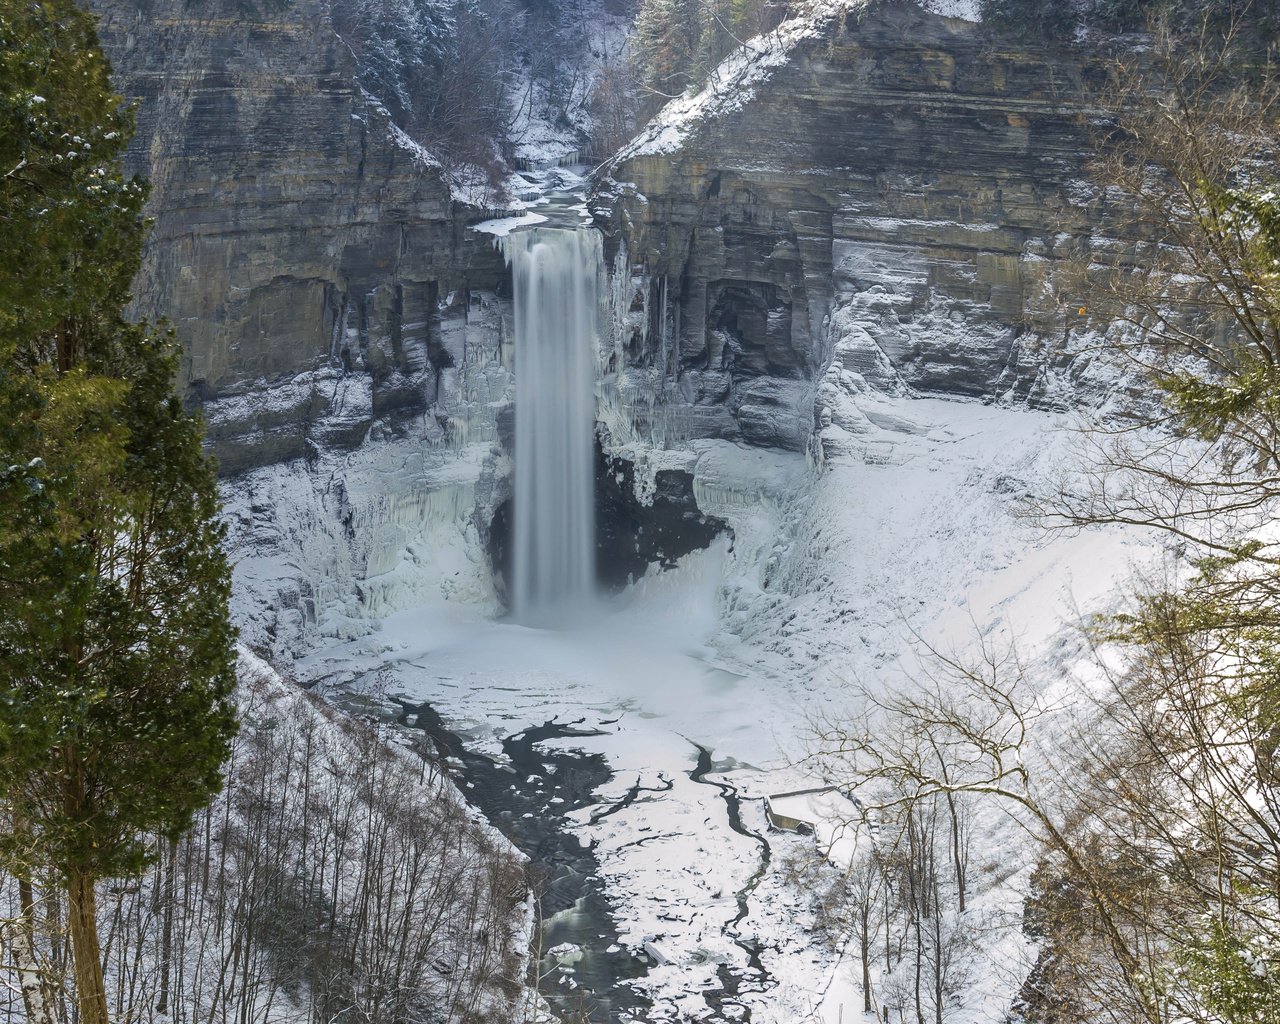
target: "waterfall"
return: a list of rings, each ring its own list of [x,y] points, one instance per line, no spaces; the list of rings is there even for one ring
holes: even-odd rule
[[[513,578],[510,587],[516,619],[527,624],[546,625],[569,621],[591,600],[595,578],[594,461],[595,373],[603,261],[600,236],[592,229],[537,227],[510,233],[502,245],[513,271],[515,316],[516,427]]]

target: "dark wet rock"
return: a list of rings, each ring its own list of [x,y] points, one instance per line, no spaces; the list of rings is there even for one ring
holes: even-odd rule
[[[652,501],[643,504],[636,496],[633,465],[624,458],[607,455],[597,448],[597,571],[601,582],[609,588],[619,588],[643,576],[653,565],[668,569],[688,553],[707,548],[716,537],[729,529],[724,521],[704,514],[699,510],[694,494],[692,473],[680,470],[657,471]]]
[[[595,490],[597,548],[597,580],[605,589],[616,590],[645,575],[652,567],[668,569],[687,554],[704,549],[730,528],[722,519],[701,513],[694,494],[692,474],[683,470],[669,469],[656,472],[652,495],[644,502],[637,495],[634,465],[623,456],[607,454],[597,442]],[[488,552],[500,593],[505,594],[513,562],[513,501],[509,497],[498,504],[488,525]]]

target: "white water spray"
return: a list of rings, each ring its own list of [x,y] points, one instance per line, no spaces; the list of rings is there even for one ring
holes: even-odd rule
[[[540,626],[571,621],[593,596],[595,572],[594,480],[595,364],[600,322],[602,256],[600,236],[594,230],[539,227],[507,235],[502,247],[513,270],[515,311],[516,432],[513,577],[511,584],[514,612],[519,621]]]

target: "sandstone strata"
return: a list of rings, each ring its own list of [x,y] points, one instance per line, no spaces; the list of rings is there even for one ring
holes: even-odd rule
[[[320,0],[205,0],[93,0],[120,92],[138,103],[138,132],[130,152],[132,169],[152,179],[150,213],[155,223],[137,288],[138,313],[171,320],[184,349],[179,387],[187,400],[204,405],[224,473],[310,454],[322,445],[357,445],[375,422],[427,412],[452,359],[440,339],[442,320],[465,318],[468,285],[493,289],[504,275],[499,257],[465,228],[480,212],[457,203],[435,161],[396,130],[385,112],[355,85],[352,55],[330,27]]]
[[[737,438],[751,443],[801,448],[820,418],[856,434],[858,413],[849,396],[864,387],[897,388],[1059,405],[1088,385],[1087,360],[1071,358],[1085,297],[1062,291],[1062,269],[1081,241],[1106,228],[1096,193],[1084,180],[1090,152],[1090,95],[1101,72],[1055,51],[1002,44],[973,23],[931,15],[907,0],[856,1],[802,33],[762,48],[762,58],[731,71],[698,102],[670,109],[603,171],[592,204],[635,290],[629,373],[661,371],[660,398],[695,435]]]

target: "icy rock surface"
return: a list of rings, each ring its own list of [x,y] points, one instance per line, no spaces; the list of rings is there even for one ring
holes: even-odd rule
[[[295,654],[326,638],[357,636],[376,628],[379,618],[410,605],[449,598],[497,609],[483,537],[493,508],[508,496],[511,463],[500,438],[500,422],[511,407],[513,389],[503,305],[490,294],[472,292],[466,310],[441,322],[439,367],[421,414],[376,420],[358,374],[305,374],[286,386],[221,402],[213,408],[212,430],[219,430],[223,405],[235,403],[227,418],[237,424],[252,416],[263,425],[241,443],[270,444],[273,407],[298,402],[324,402],[304,438],[311,457],[251,471],[223,483],[226,515],[235,552],[235,606],[247,640],[280,654]],[[361,439],[351,450],[342,428],[354,423]],[[279,429],[292,432],[296,420],[284,414]]]
[[[973,398],[1059,410],[1132,397],[1133,383],[1098,365],[1097,345],[1115,326],[1095,321],[1071,268],[1082,253],[1122,241],[1129,226],[1086,181],[1094,150],[1087,126],[1097,103],[1089,91],[1098,71],[1089,58],[1000,40],[998,60],[972,5],[958,0],[848,2],[799,8],[795,17],[731,55],[703,89],[674,100],[596,176],[590,206],[606,233],[617,288],[625,292],[621,379],[630,393],[652,395],[654,436],[719,438],[803,451],[825,407],[837,413],[823,380],[834,355],[875,387]]]
[[[1116,582],[1151,550],[1145,539],[1103,532],[1077,537],[1042,532],[1016,515],[1021,495],[1046,490],[1072,453],[1070,417],[913,396],[904,384],[873,388],[857,368],[878,365],[862,339],[822,384],[841,388],[841,402],[809,456],[705,438],[661,447],[637,439],[620,445],[634,465],[636,491],[652,494],[661,473],[688,472],[700,511],[727,521],[733,533],[668,573],[650,575],[570,633],[533,630],[496,618],[465,530],[425,532],[409,546],[431,558],[402,558],[385,576],[397,582],[377,624],[335,602],[295,668],[306,679],[378,678],[385,691],[414,702],[429,701],[489,756],[501,757],[501,737],[550,721],[572,723],[571,737],[548,742],[605,755],[615,777],[570,817],[582,843],[592,845],[622,943],[638,954],[651,942],[669,962],[635,983],[654,1004],[650,1020],[731,1020],[748,1009],[753,1020],[789,1024],[810,1014],[829,1024],[860,1001],[852,960],[811,931],[811,911],[784,864],[813,840],[766,833],[762,797],[823,782],[798,763],[811,740],[814,716],[843,714],[854,686],[898,686],[916,670],[920,638],[945,649],[967,650],[980,635],[995,643],[1017,639],[1034,686],[1067,688],[1088,682],[1082,641],[1065,622],[1113,605]],[[972,975],[954,1019],[975,1022],[1001,1012],[1034,954],[1017,926],[1020,885],[1034,853],[1000,813],[978,819],[972,913],[983,922]],[[390,441],[343,469],[352,495],[362,494],[359,480],[429,479],[438,494],[445,470],[411,468],[421,452]],[[292,568],[248,559],[239,572],[243,592]],[[296,500],[297,487],[284,472],[273,485],[277,501]]]

